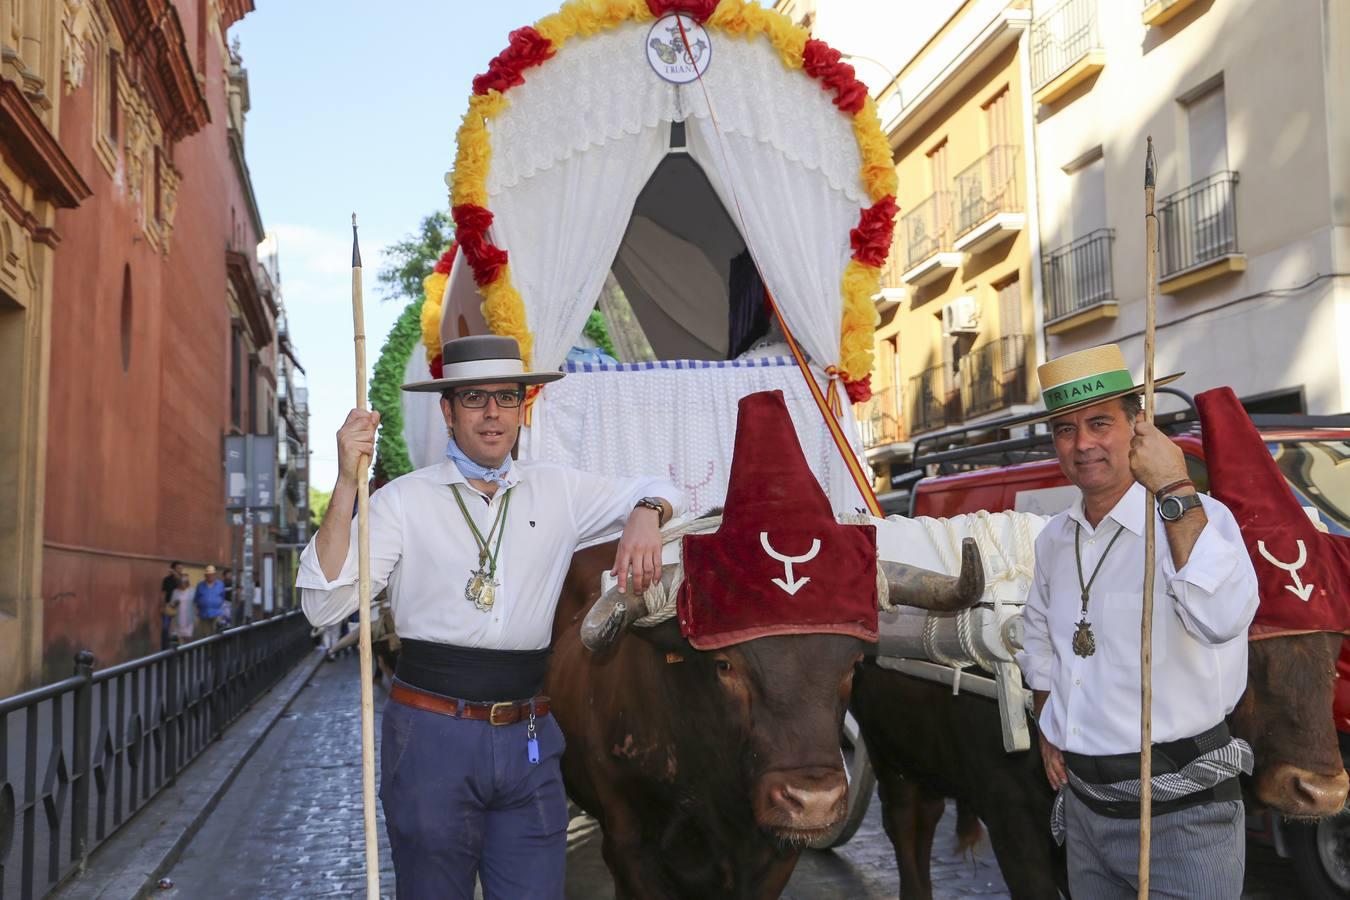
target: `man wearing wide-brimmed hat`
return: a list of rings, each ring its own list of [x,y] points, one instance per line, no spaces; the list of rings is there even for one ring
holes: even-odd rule
[[[1067,840],[1070,890],[1075,897],[1134,897],[1137,890],[1141,694],[1140,661],[1145,527],[1155,528],[1157,546],[1153,630],[1151,889],[1165,896],[1236,897],[1241,893],[1245,855],[1244,813],[1237,775],[1252,770],[1251,748],[1228,733],[1225,719],[1246,687],[1246,632],[1258,604],[1256,577],[1234,517],[1222,503],[1196,492],[1180,448],[1140,415],[1140,390],[1116,345],[1103,345],[1047,362],[1038,372],[1056,454],[1064,474],[1082,493],[1071,508],[1051,518],[1036,540],[1036,574],[1024,614],[1024,649],[1017,658],[1035,695],[1045,772],[1058,793],[1052,825],[1057,839]]]
[[[512,461],[527,388],[562,378],[561,372],[526,372],[514,338],[475,335],[444,343],[442,378],[405,385],[403,390],[437,392],[449,433],[446,461],[397,478],[371,495],[370,548],[372,592],[388,587],[401,653],[382,724],[381,790],[400,897],[473,897],[476,877],[488,897],[562,897],[568,814],[559,767],[564,738],[540,693],[547,663],[555,608],[574,550],[585,540],[622,530],[613,572],[626,589],[642,592],[661,572],[659,527],[681,510],[682,496],[662,478],[603,478],[555,465]],[[379,414],[352,410],[337,436],[341,471],[322,525],[302,555],[297,582],[309,621],[319,627],[342,621],[357,608],[358,567],[353,509],[359,458],[373,453]]]

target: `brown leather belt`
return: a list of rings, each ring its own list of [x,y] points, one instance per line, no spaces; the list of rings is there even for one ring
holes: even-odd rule
[[[549,697],[541,695],[530,700],[490,703],[465,701],[419,690],[400,682],[394,682],[389,695],[393,701],[422,710],[465,719],[486,721],[495,726],[509,725],[527,719],[532,704],[536,718],[548,715],[550,710]]]

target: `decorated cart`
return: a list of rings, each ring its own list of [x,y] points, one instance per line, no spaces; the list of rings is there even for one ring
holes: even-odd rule
[[[871,97],[839,54],[779,14],[743,0],[572,0],[557,13],[512,33],[508,45],[474,81],[448,182],[457,237],[425,282],[425,300],[396,327],[388,383],[438,377],[443,340],[484,332],[515,337],[530,369],[563,369],[570,376],[527,394],[519,458],[553,461],[603,474],[660,473],[684,489],[693,517],[721,506],[727,490],[738,400],[759,390],[782,390],[808,463],[840,518],[871,521],[880,516],[850,403],[868,398],[880,273],[893,242],[895,167]],[[957,616],[883,615],[885,653],[950,665],[958,657],[984,667],[1002,702],[1008,748],[1025,747],[1024,699],[1009,640],[1029,581],[1026,528],[1004,518],[974,522],[878,521],[882,556],[956,573],[962,537],[975,536],[987,549],[988,604]],[[418,468],[443,459],[446,429],[434,395],[391,391],[384,404],[403,424],[379,453]],[[845,736],[855,795],[850,823],[833,841],[847,840],[866,807],[873,785],[855,723],[848,721]],[[408,352],[415,329],[421,345]]]

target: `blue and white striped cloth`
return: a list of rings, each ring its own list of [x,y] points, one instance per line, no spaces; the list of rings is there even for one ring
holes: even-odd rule
[[[780,356],[721,360],[678,359],[631,363],[618,363],[566,362],[561,370],[570,373],[606,372],[633,372],[659,370],[731,369],[738,368],[766,368],[795,366],[793,358]]]
[[[1250,746],[1241,738],[1232,738],[1228,743],[1196,758],[1176,772],[1156,775],[1151,778],[1153,801],[1158,802],[1176,800],[1203,790],[1207,790],[1239,774],[1250,774],[1253,770],[1254,756]],[[1137,802],[1140,798],[1141,780],[1137,778],[1108,784],[1095,784],[1084,781],[1069,769],[1068,776],[1070,784],[1061,787],[1054,803],[1051,818],[1051,829],[1057,844],[1063,845],[1066,834],[1065,811],[1065,790],[1076,789],[1079,795],[1103,802]]]

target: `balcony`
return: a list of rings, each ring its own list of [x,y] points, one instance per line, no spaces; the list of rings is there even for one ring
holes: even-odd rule
[[[878,312],[884,312],[902,302],[906,295],[906,288],[902,276],[904,265],[903,253],[897,241],[893,246],[881,273],[881,284],[879,292],[873,297]]]
[[[1026,369],[1026,339],[1023,334],[1006,335],[987,344],[963,358],[961,368],[961,396],[964,413],[967,417],[979,416],[1028,401]]]
[[[1239,174],[1235,172],[1220,172],[1162,199],[1158,211],[1161,261],[1159,291],[1171,294],[1224,275],[1245,270],[1247,257],[1240,252],[1237,238],[1235,192]]]
[[[1018,146],[1002,145],[993,148],[978,160],[958,174],[954,183],[958,205],[954,249],[959,252],[976,254],[983,251],[1016,234],[1025,226],[1026,218],[1019,174],[1020,153]]]
[[[1159,27],[1167,23],[1187,9],[1195,5],[1200,0],[1143,0],[1141,18],[1144,25],[1152,27]]]
[[[901,441],[903,437],[902,423],[898,414],[897,392],[895,387],[887,387],[873,393],[870,399],[856,408],[857,419],[865,451],[873,451]]]
[[[906,251],[905,268],[900,278],[913,287],[925,286],[960,267],[964,255],[952,250],[952,194],[948,191],[936,191],[901,219],[901,239]]]
[[[1105,51],[1101,48],[1097,30],[1097,0],[1065,0],[1033,23],[1031,42],[1031,63],[1035,102],[1047,105],[1055,103],[1075,88],[1093,78],[1105,66]]]
[[[1098,319],[1117,317],[1118,308],[1113,289],[1111,245],[1114,237],[1112,229],[1098,229],[1048,254],[1043,259],[1046,329],[1047,334],[1058,334]]]
[[[909,379],[909,434],[913,434],[934,430],[961,420],[961,395],[959,391],[948,391],[946,366],[941,365],[932,367]]]

